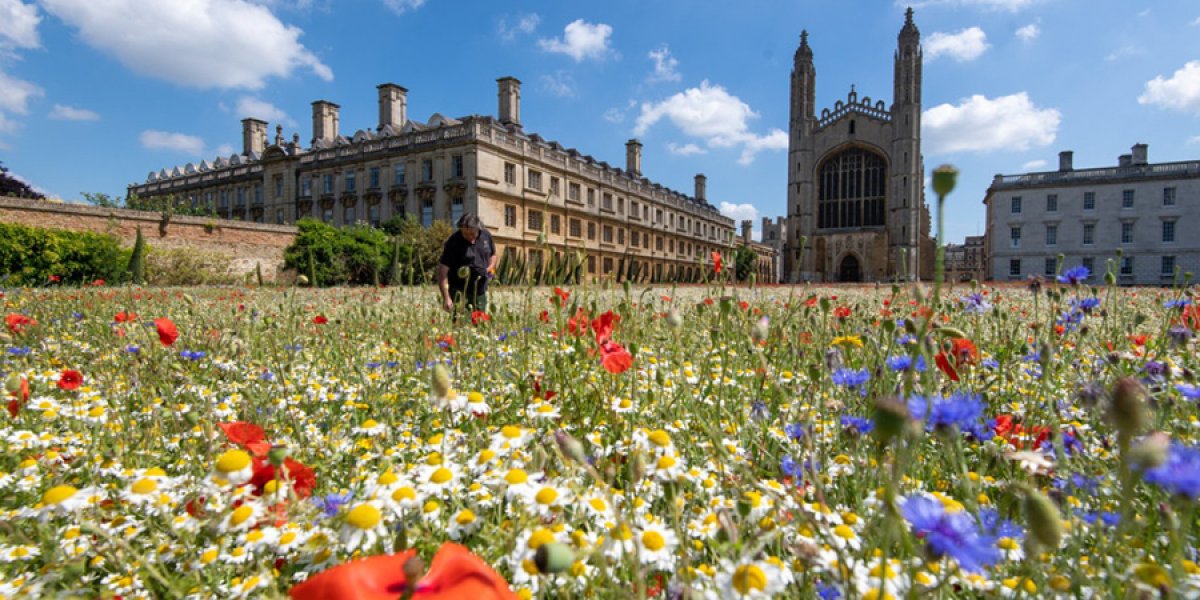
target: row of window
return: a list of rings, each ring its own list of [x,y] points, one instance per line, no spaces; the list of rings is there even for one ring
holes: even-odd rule
[[[676,215],[660,208],[655,208],[652,216],[650,206],[630,199],[628,217],[650,223],[653,215],[653,223],[670,227],[700,237],[706,237],[712,240],[718,239],[718,228],[702,221],[681,215],[676,221]],[[626,200],[622,197],[614,197],[610,192],[600,193],[600,210],[626,216]],[[543,172],[529,167],[527,171],[526,188],[543,191]],[[580,183],[569,182],[567,186],[567,200],[582,204],[581,196],[584,190]],[[505,162],[504,167],[504,180],[506,184],[517,185],[517,164]],[[560,178],[556,176],[549,176],[549,191],[551,196],[558,197],[560,193]],[[597,198],[596,189],[588,187],[586,191],[586,206],[590,209],[595,209]]]
[[[1176,239],[1176,219],[1161,221],[1161,243],[1174,243]],[[1121,226],[1120,244],[1134,244],[1134,221],[1122,221]],[[1082,223],[1082,245],[1094,245],[1096,223]],[[1048,247],[1057,245],[1057,241],[1059,226],[1055,224],[1046,224],[1045,229],[1045,243]],[[1021,243],[1023,226],[1010,226],[1010,247],[1019,248]]]
[[[189,196],[192,207],[197,208],[201,206],[210,208],[215,207],[219,209],[229,209],[232,201],[235,208],[245,208],[248,194],[252,199],[253,205],[261,206],[263,202],[263,187],[260,183],[251,187],[239,187],[232,190],[226,189],[219,190],[218,192],[208,191],[201,198],[197,193]]]
[[[321,193],[326,195],[335,193],[335,175],[327,173],[319,176],[306,175],[301,178],[301,196],[312,196],[314,177],[318,177],[321,184]],[[378,189],[382,187],[383,167],[373,166],[367,169],[366,189]],[[407,185],[406,163],[400,162],[391,166],[392,178],[391,185],[395,187]],[[358,174],[356,170],[347,170],[342,175],[342,191],[348,193],[358,192]],[[449,178],[463,178],[465,174],[464,160],[462,155],[452,155],[450,162]],[[430,182],[434,180],[433,159],[423,159],[420,164],[420,182]],[[282,177],[276,177],[276,195],[282,197]]]
[[[1160,276],[1174,276],[1176,268],[1176,255],[1165,255],[1160,257]],[[1127,255],[1120,257],[1119,274],[1123,276],[1130,276],[1134,275],[1135,257]],[[1047,276],[1055,276],[1058,265],[1057,257],[1044,257],[1043,274]],[[1013,277],[1022,276],[1022,258],[1011,258],[1009,262],[1009,275]],[[1094,257],[1083,257],[1081,261],[1082,266],[1086,267],[1091,274],[1090,279],[1095,280],[1100,276],[1095,268],[1095,262]]]
[[[1162,206],[1176,206],[1176,187],[1164,187],[1162,193]],[[1122,193],[1122,209],[1133,209],[1135,205],[1135,189],[1124,189]],[[1045,212],[1050,213],[1058,212],[1058,194],[1047,194],[1045,198]],[[1095,209],[1095,192],[1083,192],[1082,210],[1089,211]],[[1010,210],[1012,214],[1021,214],[1023,209],[1023,196],[1013,196],[1011,199]]]
[[[626,229],[622,227],[615,228],[611,225],[602,225],[598,227],[597,223],[589,221],[586,225],[586,238],[590,241],[596,241],[598,231],[601,242],[611,244],[626,245]],[[677,245],[675,239],[657,235],[652,237],[654,249],[658,251],[676,252],[676,247],[682,254],[691,255],[694,248],[697,254],[701,254],[704,247],[699,244],[694,245],[689,241],[680,240]],[[542,210],[528,209],[526,213],[526,231],[541,232],[545,224],[545,216]],[[633,248],[644,247],[649,249],[652,243],[650,234],[634,230],[629,230],[629,246]],[[567,237],[583,239],[583,221],[577,218],[567,218]],[[518,225],[518,208],[514,205],[504,205],[504,226],[515,229]],[[561,224],[560,215],[553,214],[549,216],[549,234],[556,235],[561,234]]]

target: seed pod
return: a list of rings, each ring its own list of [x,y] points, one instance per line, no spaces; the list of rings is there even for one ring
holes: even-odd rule
[[[559,573],[568,570],[575,561],[574,553],[570,548],[563,544],[555,542],[547,542],[538,547],[534,558],[534,562],[539,572],[545,574]]]
[[[938,167],[933,171],[932,180],[933,188],[935,192],[939,197],[943,197],[949,194],[955,188],[959,172],[957,168],[949,164],[945,164]]]
[[[1048,550],[1057,549],[1063,534],[1062,522],[1058,509],[1051,500],[1039,491],[1032,488],[1025,488],[1024,508],[1030,536],[1041,548]]]
[[[5,391],[9,394],[15,394],[20,390],[21,378],[17,371],[9,374],[5,382]]]
[[[587,455],[582,443],[578,440],[563,430],[557,430],[554,434],[555,441],[559,449],[565,457],[578,463],[583,464],[587,464]]]
[[[1108,417],[1111,424],[1117,429],[1119,434],[1129,439],[1144,427],[1148,422],[1147,408],[1145,404],[1146,391],[1142,384],[1132,377],[1122,377],[1115,382],[1111,394],[1111,403],[1109,408]]]
[[[441,398],[446,398],[449,394],[451,387],[450,373],[443,363],[437,363],[434,367],[432,375],[432,390],[434,397]]]
[[[909,419],[909,413],[906,405],[895,396],[877,397],[875,404],[874,419],[875,425],[874,434],[877,439],[886,444],[902,433]]]
[[[270,448],[267,455],[269,463],[277,467],[283,464],[286,459],[289,455],[291,451],[285,446],[279,445],[275,445]]]

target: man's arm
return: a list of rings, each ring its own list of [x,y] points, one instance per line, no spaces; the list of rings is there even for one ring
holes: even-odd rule
[[[449,267],[443,263],[439,263],[436,270],[435,278],[441,297],[443,308],[448,311],[452,310],[453,302],[449,292],[448,279]]]
[[[489,233],[489,246],[491,253],[489,260],[487,269],[488,273],[494,275],[496,270],[499,258],[496,249],[494,242]]]

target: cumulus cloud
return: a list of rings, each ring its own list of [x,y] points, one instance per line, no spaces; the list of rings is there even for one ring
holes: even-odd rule
[[[587,23],[580,18],[565,26],[563,38],[543,39],[539,40],[539,44],[542,49],[549,52],[565,54],[579,62],[589,58],[598,60],[602,60],[608,53],[612,27],[604,23],[594,24]]]
[[[1024,42],[1030,42],[1034,40],[1039,36],[1041,32],[1039,24],[1035,23],[1031,23],[1018,29],[1015,34],[1017,38]]]
[[[228,144],[221,144],[216,147],[215,152],[215,156],[230,156],[234,154],[234,149],[232,145]]]
[[[896,0],[895,5],[900,6],[911,6],[915,8],[921,8],[933,6],[944,6],[978,8],[986,10],[1017,12],[1034,4],[1039,0],[926,0],[922,1],[902,0]]]
[[[1022,171],[1033,171],[1044,168],[1048,165],[1047,161],[1039,159],[1027,162],[1022,165]]]
[[[1137,99],[1140,104],[1150,104],[1185,112],[1200,114],[1200,60],[1188,62],[1168,79],[1160,75],[1146,83],[1143,94]]]
[[[239,118],[257,118],[273,123],[281,124],[291,127],[295,127],[296,123],[286,112],[270,103],[255,97],[243,96],[238,99],[235,107],[235,111]]]
[[[665,44],[658,49],[650,51],[648,56],[654,63],[654,71],[648,75],[647,80],[652,83],[659,82],[677,82],[681,80],[681,75],[677,72],[678,60],[671,55],[668,47]]]
[[[38,48],[40,44],[37,28],[41,20],[37,7],[33,4],[26,4],[18,0],[0,0],[0,49],[19,48]]]
[[[92,121],[99,120],[99,115],[93,111],[86,109],[57,104],[55,104],[48,116],[52,119],[74,121]]]
[[[559,97],[571,97],[575,95],[573,77],[567,72],[560,70],[553,75],[542,75],[541,78],[542,87],[548,92]]]
[[[299,69],[308,69],[325,81],[333,80],[333,72],[298,41],[303,31],[280,22],[268,8],[238,0],[192,0],[186,3],[164,2],[157,0],[43,0],[44,9],[79,31],[79,35],[88,45],[114,56],[124,65],[137,73],[196,88],[232,88],[261,89],[268,77],[287,77]]]
[[[384,4],[395,13],[399,14],[418,9],[425,4],[425,0],[384,0]]]
[[[643,103],[634,128],[634,135],[643,135],[651,126],[664,119],[670,121],[686,135],[704,140],[709,147],[719,148],[742,147],[739,164],[750,164],[759,151],[787,149],[787,133],[774,128],[762,137],[750,131],[749,120],[759,117],[748,104],[727,92],[722,86],[710,84],[706,79],[698,88],[690,88],[657,103]]]
[[[509,25],[507,17],[501,17],[498,23],[497,30],[497,34],[500,39],[504,41],[512,41],[519,35],[525,35],[532,34],[540,23],[540,16],[535,13],[519,16],[514,24]]]
[[[1190,145],[1196,144],[1200,144],[1200,135],[1196,135],[1198,136],[1193,136],[1188,139],[1187,142]]]
[[[1056,109],[1035,107],[1025,91],[1016,94],[990,99],[978,94],[965,99],[958,105],[942,104],[925,111],[922,117],[922,132],[925,150],[933,155],[958,152],[983,152],[999,150],[1022,150],[1049,145],[1054,141],[1062,114]]]
[[[760,223],[758,210],[753,204],[747,203],[738,204],[722,201],[719,208],[721,214],[734,220],[737,235],[740,237],[741,233],[741,221],[745,220],[749,220],[753,222],[751,235],[752,239],[760,239],[759,230],[754,226]]]
[[[42,89],[30,82],[18,79],[0,71],[0,112],[7,112],[19,114],[27,114],[29,101],[33,98],[44,95]]]
[[[707,151],[693,143],[689,143],[681,145],[674,142],[671,142],[667,144],[668,151],[672,154],[683,156],[688,156],[696,154],[705,154]]]
[[[613,107],[606,110],[602,116],[607,121],[614,123],[623,123],[629,111],[637,106],[637,101],[630,99],[626,107]]]
[[[205,145],[201,138],[180,133],[151,130],[145,130],[138,136],[143,147],[152,150],[168,150],[197,156],[203,154]]]
[[[982,55],[989,47],[985,33],[980,27],[971,27],[955,33],[936,32],[930,35],[923,44],[925,59],[933,60],[941,56],[948,56],[959,62],[965,62],[973,60]]]

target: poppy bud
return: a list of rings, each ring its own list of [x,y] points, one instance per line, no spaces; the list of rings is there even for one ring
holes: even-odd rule
[[[949,194],[955,188],[959,171],[953,165],[945,164],[938,167],[933,171],[932,180],[932,186],[935,192],[939,197],[943,197]]]
[[[1039,491],[1032,488],[1025,488],[1024,509],[1031,539],[1045,549],[1052,550],[1057,548],[1061,540],[1063,533],[1062,521],[1058,509],[1050,499]]]
[[[451,389],[450,373],[443,363],[438,363],[433,367],[432,380],[432,389],[434,397],[440,398],[444,398],[448,397]]]
[[[559,449],[565,457],[578,463],[583,464],[587,464],[587,454],[581,442],[566,432],[558,429],[554,434],[555,441]]]
[[[565,571],[571,567],[575,560],[574,552],[570,548],[563,544],[555,542],[546,542],[539,546],[534,557],[534,562],[539,572],[545,574],[559,573]]]
[[[964,339],[968,336],[961,330],[956,328],[939,326],[937,329],[937,333],[943,337],[953,339]]]
[[[1148,435],[1130,450],[1129,461],[1137,468],[1143,470],[1154,468],[1166,462],[1170,441],[1168,436],[1160,431]]]
[[[302,274],[297,276],[296,281],[299,285],[308,285],[309,282],[308,277]]]
[[[876,438],[886,444],[903,432],[909,418],[909,413],[906,405],[894,396],[876,398],[874,416],[875,427],[873,431]]]
[[[410,587],[415,588],[418,581],[424,577],[426,571],[424,561],[418,556],[414,555],[404,562],[403,568],[403,572],[406,582]]]
[[[198,414],[194,411],[184,412],[184,419],[189,425],[193,427],[197,426],[200,422],[200,418]]]
[[[831,307],[831,301],[827,298],[821,298],[819,302],[820,309],[824,312],[828,312]]]
[[[286,446],[278,445],[273,445],[268,452],[268,461],[274,466],[278,467],[284,463],[285,459],[289,456],[290,452]]]
[[[1146,394],[1146,389],[1136,379],[1129,377],[1122,377],[1115,382],[1111,394],[1111,402],[1108,413],[1109,422],[1117,429],[1119,434],[1127,439],[1131,437],[1145,426],[1148,420],[1147,409],[1144,401]]]
[[[1105,275],[1105,281],[1107,285],[1111,286],[1116,284],[1116,276],[1114,272],[1108,271]]]
[[[9,374],[5,382],[5,389],[8,394],[13,394],[18,392],[21,387],[21,378],[17,371]]]
[[[682,315],[674,308],[670,308],[667,313],[667,323],[671,328],[676,329],[683,325],[683,320]]]
[[[464,279],[468,278],[470,274],[470,270],[468,266],[462,266],[457,270],[457,274],[460,279]]]

